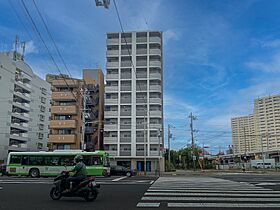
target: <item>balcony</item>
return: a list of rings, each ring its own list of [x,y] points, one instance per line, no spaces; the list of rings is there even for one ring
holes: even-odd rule
[[[150,151],[150,156],[159,156],[159,152],[157,151]]]
[[[12,144],[8,147],[9,151],[17,151],[22,152],[23,151],[27,151],[27,144],[26,143],[23,143],[19,144]]]
[[[122,50],[121,51],[121,55],[123,56],[127,56],[132,54],[132,49],[124,49]]]
[[[147,53],[147,49],[136,49],[136,54],[139,55],[146,55]]]
[[[118,68],[119,66],[119,62],[109,62],[109,60],[106,64],[106,68]]]
[[[51,113],[54,114],[77,114],[77,106],[51,106]]]
[[[118,124],[104,124],[104,129],[105,131],[116,130],[118,129]]]
[[[27,83],[23,83],[23,82],[19,80],[15,80],[15,84],[26,90],[31,91],[31,85]]]
[[[118,138],[116,137],[104,137],[104,144],[116,144],[118,142]]]
[[[150,59],[150,66],[153,67],[160,67],[161,69],[161,61],[151,61]]]
[[[139,150],[141,151],[136,151],[136,156],[144,156],[144,150]],[[146,153],[147,153],[147,152],[146,151]]]
[[[121,38],[121,40],[122,44],[131,43],[132,42],[132,38],[131,37],[127,37],[125,38]]]
[[[26,123],[11,123],[11,127],[22,130],[27,131],[28,131],[28,124]]]
[[[131,91],[132,87],[133,86],[129,86],[123,85],[121,87],[121,91]]]
[[[74,134],[59,134],[57,135],[51,134],[50,133],[48,142],[51,143],[75,143],[76,139],[76,135]]]
[[[157,104],[161,104],[161,98],[150,98],[149,101],[149,103]]]
[[[142,79],[147,79],[147,73],[136,73],[136,78],[139,79],[144,78]]]
[[[136,124],[136,129],[144,129],[144,124]]]
[[[162,112],[159,110],[157,111],[151,111],[149,112],[151,117],[161,117],[162,116]]]
[[[118,92],[118,86],[105,86],[105,92]]]
[[[27,103],[13,102],[13,105],[21,109],[23,109],[27,111],[30,111],[30,104]]]
[[[125,137],[121,136],[120,138],[120,142],[124,142],[129,143],[131,142],[131,137]]]
[[[49,126],[51,128],[76,128],[76,120],[51,120]]]
[[[149,52],[150,54],[155,55],[161,55],[161,50],[159,49],[150,49]]]
[[[11,134],[10,135],[10,139],[13,139],[21,141],[27,141],[28,139],[28,134],[26,133],[13,133]]]
[[[137,67],[141,66],[145,66],[146,68],[147,64],[147,60],[142,60],[144,61],[139,60],[141,61],[136,61],[136,65]]]
[[[162,127],[162,125],[160,124],[151,124],[149,125],[150,129],[161,129]]]
[[[146,43],[147,41],[147,37],[137,37],[136,40],[137,43]]]
[[[159,142],[159,138],[157,137],[150,137],[150,143],[154,143],[158,144]]]
[[[149,90],[153,92],[161,92],[161,88],[162,89],[160,85],[150,85],[150,86]]]
[[[107,45],[118,45],[119,43],[119,39],[117,38],[113,39],[107,39]]]
[[[118,80],[119,78],[119,74],[107,74],[106,76],[106,80]]]
[[[141,91],[139,92],[143,91],[147,91],[147,85],[140,85],[142,84],[138,85],[137,83],[136,87],[136,91]]]
[[[121,63],[121,67],[131,67],[132,66],[132,62],[130,61],[122,61]]]
[[[120,151],[120,156],[131,156],[131,151]]]
[[[122,111],[121,109],[120,116],[131,116],[131,110],[129,111]]]
[[[139,143],[140,142],[144,142],[144,136],[142,137],[136,137],[136,142]]]
[[[131,102],[131,98],[121,98],[121,103],[124,104],[130,104]]]
[[[136,98],[136,103],[147,103],[147,99],[145,98]]]
[[[29,114],[27,113],[23,113],[13,112],[12,115],[14,117],[27,121],[29,120]]]
[[[118,99],[117,98],[115,99],[109,98],[105,98],[105,105],[114,105],[118,104]]]
[[[162,78],[160,73],[154,73],[150,74],[150,79],[162,80],[160,79]]]
[[[74,87],[78,86],[79,82],[78,84],[78,80],[66,79],[56,79],[58,80],[53,80],[52,82],[52,86],[60,87],[64,87],[67,86],[65,87],[71,86],[69,87]]]
[[[104,114],[105,117],[109,117],[118,116],[118,111],[105,111]]]
[[[161,38],[159,37],[152,37],[150,36],[149,38],[149,42],[160,43],[161,43]]]
[[[30,101],[31,101],[30,96],[30,94],[26,93],[22,93],[18,91],[15,91],[14,94],[15,95],[25,100]]]
[[[121,74],[121,79],[131,79],[132,75],[131,73],[123,73],[125,74]]]
[[[52,92],[52,100],[55,101],[68,101],[77,100],[75,99],[76,95],[77,95],[76,93],[68,92]],[[75,94],[75,97],[74,96]]]
[[[119,50],[107,50],[106,55],[108,56],[106,57],[114,56],[118,56],[119,54]]]
[[[106,152],[111,156],[117,156],[118,154],[118,152],[114,150],[107,150]]]

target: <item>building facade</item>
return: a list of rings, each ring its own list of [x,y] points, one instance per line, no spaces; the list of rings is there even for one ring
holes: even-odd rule
[[[113,164],[123,165],[138,171],[147,171],[164,170],[161,150],[163,147],[163,72],[162,55],[162,33],[157,31],[148,31],[150,32],[107,33],[107,52],[105,98],[104,127],[104,149],[114,157],[112,160]]]
[[[11,52],[7,53],[0,53],[0,124],[0,163],[6,161],[8,153],[12,151],[34,151],[47,150],[48,125],[50,114],[49,110],[50,108],[50,100],[51,92],[50,85],[45,81],[33,73],[33,72],[29,65],[23,61],[23,57],[19,54],[15,52]]]
[[[234,146],[234,154],[244,154],[248,152],[250,153],[269,152],[278,151],[280,148],[280,94],[276,95],[258,98],[254,100],[254,110],[252,115],[234,118],[231,119],[232,131],[232,142]]]
[[[101,149],[103,140],[102,138],[103,124],[102,125],[103,117],[103,106],[104,84],[103,74],[101,70],[84,70],[83,73],[84,78],[82,79],[71,78],[67,75],[47,75],[46,80],[52,85],[52,100],[51,113],[49,141],[48,141],[50,150],[78,149],[83,149],[91,151],[97,149]],[[83,124],[85,125],[84,130],[83,129]],[[83,133],[84,133],[84,137],[82,138]],[[85,117],[83,118],[83,112]]]

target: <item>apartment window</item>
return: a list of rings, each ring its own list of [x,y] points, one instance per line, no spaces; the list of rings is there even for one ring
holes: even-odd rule
[[[43,112],[45,112],[46,107],[45,109],[45,107],[41,105],[40,107],[40,111]]]
[[[39,120],[42,121],[44,121],[45,117],[45,116],[40,114],[39,116]]]
[[[58,150],[70,150],[70,145],[66,144],[58,144],[57,147]]]
[[[38,124],[39,131],[40,130],[44,130],[44,124]]]
[[[45,103],[44,104],[46,103],[46,98],[45,97],[41,97],[41,103]]]
[[[44,135],[43,133],[37,133],[37,135],[39,139],[43,139]]]
[[[41,93],[44,95],[46,95],[47,91],[45,88],[41,88]]]
[[[37,143],[37,149],[40,149],[38,150],[43,149],[43,143]]]

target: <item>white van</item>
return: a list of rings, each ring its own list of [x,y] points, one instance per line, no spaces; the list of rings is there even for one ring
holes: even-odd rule
[[[272,163],[270,163],[266,162],[265,164],[264,162],[264,168],[273,168]],[[263,163],[257,163],[256,167],[254,168],[259,168],[257,169],[262,168],[263,168]]]

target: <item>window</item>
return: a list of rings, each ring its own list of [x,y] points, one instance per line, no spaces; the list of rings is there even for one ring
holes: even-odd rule
[[[20,164],[21,162],[21,156],[19,155],[12,155],[10,161],[11,164]]]
[[[30,156],[29,159],[29,165],[45,165],[44,158],[43,156]]]
[[[45,112],[46,107],[45,109],[45,107],[41,105],[40,107],[40,111],[43,112]]]
[[[54,156],[46,156],[45,159],[45,164],[47,165],[54,166],[58,166],[60,162],[60,157]]]
[[[39,133],[37,134],[39,139],[43,139],[44,135],[43,133]]]
[[[72,156],[62,156],[61,159],[61,165],[71,166],[75,165],[74,161],[74,157]]]
[[[41,103],[45,103],[44,104],[46,103],[46,98],[45,97],[41,97]]]
[[[44,130],[44,124],[38,124],[39,131],[40,130]]]
[[[37,149],[39,149],[39,150],[43,149],[43,143],[37,143]]]
[[[44,95],[46,95],[47,91],[45,88],[41,88],[41,93]]]
[[[45,117],[45,116],[40,114],[39,116],[39,120],[42,121],[44,121]]]

